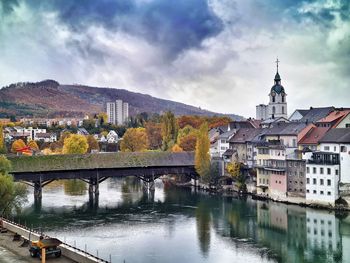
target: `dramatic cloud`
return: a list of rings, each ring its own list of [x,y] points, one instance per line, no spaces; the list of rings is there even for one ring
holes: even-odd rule
[[[330,1],[265,0],[251,1],[216,0],[179,0],[175,1],[159,0],[79,0],[75,1],[65,0],[1,0],[0,8],[0,86],[19,81],[37,81],[48,78],[55,79],[62,83],[76,83],[123,88],[183,102],[215,111],[255,116],[255,104],[267,103],[267,95],[272,84],[275,68],[273,61],[279,56],[281,62],[280,72],[288,97],[289,109],[327,105],[348,106],[350,75],[350,4],[348,0]]]

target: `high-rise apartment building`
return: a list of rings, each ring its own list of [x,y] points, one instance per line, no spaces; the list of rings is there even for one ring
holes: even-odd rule
[[[129,107],[128,103],[124,102],[121,100],[117,100],[114,102],[108,102],[107,105],[107,109],[108,123],[110,123],[120,125],[124,124],[128,121],[129,115],[129,111],[128,107]]]

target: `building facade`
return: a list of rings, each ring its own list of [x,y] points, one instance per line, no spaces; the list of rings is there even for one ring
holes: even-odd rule
[[[128,120],[129,116],[129,104],[121,100],[117,100],[114,102],[108,102],[107,105],[107,111],[108,123],[119,125],[121,125],[125,124]]]
[[[336,200],[339,198],[339,190],[338,190],[340,174],[340,169],[339,154],[335,153],[319,152],[314,152],[310,159],[306,160],[306,201],[309,203],[316,203],[326,205],[334,205]]]
[[[306,187],[306,167],[305,160],[291,159],[287,159],[286,161],[287,175],[287,195],[293,197],[305,197]]]

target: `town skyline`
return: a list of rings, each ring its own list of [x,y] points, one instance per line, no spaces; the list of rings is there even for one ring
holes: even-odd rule
[[[104,87],[121,88],[188,104],[217,112],[238,114],[247,117],[255,117],[255,106],[267,100],[276,69],[274,62],[277,56],[281,61],[279,70],[288,98],[288,112],[292,113],[294,109],[326,106],[347,107],[349,60],[347,55],[349,44],[349,4],[345,1],[300,1],[282,2],[266,1],[256,4],[249,1],[242,2],[212,1],[180,1],[170,8],[168,4],[157,1],[131,1],[127,4],[117,1],[109,9],[104,0],[100,2],[72,3],[64,6],[52,1],[41,4],[20,0],[3,2],[0,9],[3,19],[0,28],[2,43],[0,67],[0,86],[23,81],[39,81],[45,79],[53,79],[66,84],[76,83]],[[78,7],[82,9],[80,15],[72,16],[70,12]],[[180,20],[184,30],[176,30]]]

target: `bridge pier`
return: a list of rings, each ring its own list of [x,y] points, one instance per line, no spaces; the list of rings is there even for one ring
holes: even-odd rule
[[[40,201],[41,203],[42,195],[42,185],[40,181],[36,181],[38,182],[34,182],[34,198],[35,202],[36,202]]]

